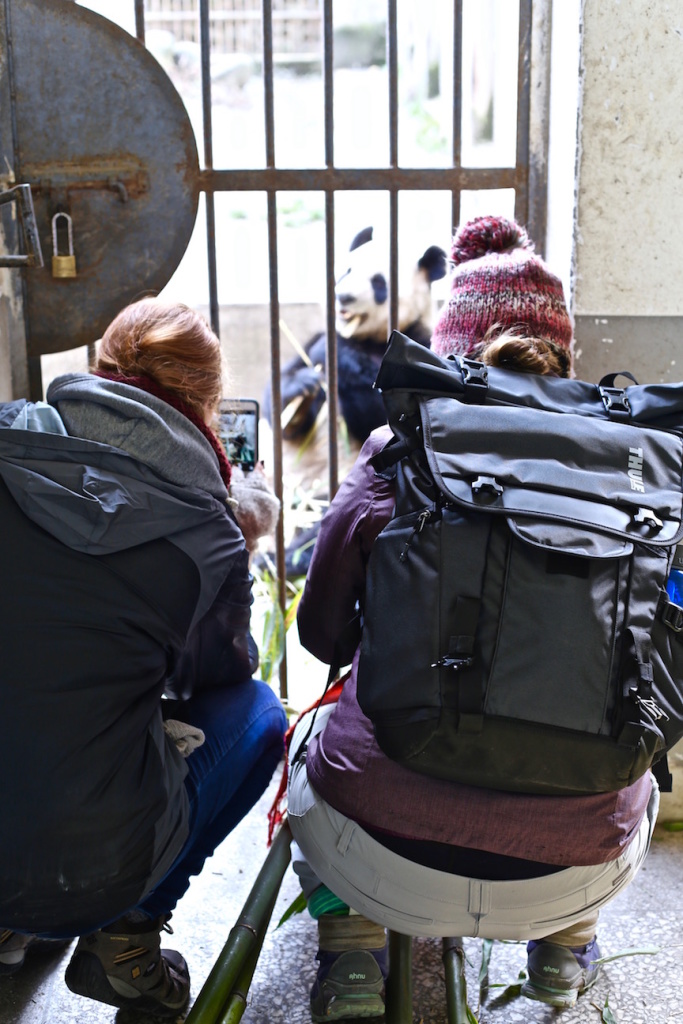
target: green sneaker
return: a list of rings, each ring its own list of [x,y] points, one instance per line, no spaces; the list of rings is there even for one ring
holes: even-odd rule
[[[386,974],[386,948],[372,951],[361,949],[335,953],[319,951],[317,958],[320,962],[318,974],[311,991],[310,1002],[312,1021],[320,1022],[382,1017],[385,1011],[384,994],[384,981]]]
[[[601,972],[602,966],[591,962],[600,958],[601,952],[594,938],[587,946],[576,950],[547,941],[532,942],[528,943],[528,979],[522,986],[521,994],[530,999],[543,1002],[554,1007],[562,1008],[574,1006],[578,997],[595,984]]]
[[[65,975],[66,986],[74,993],[120,1008],[133,1009],[163,1017],[176,1017],[187,1005],[190,993],[189,972],[184,958],[177,952],[160,948],[160,934],[161,930],[172,931],[167,924],[167,917],[133,923],[123,918],[104,929],[80,938]]]

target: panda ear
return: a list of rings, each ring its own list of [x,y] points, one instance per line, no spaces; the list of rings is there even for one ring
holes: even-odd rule
[[[429,282],[433,282],[442,278],[446,275],[447,267],[447,255],[444,250],[437,246],[430,246],[424,253],[418,262],[418,268],[425,271]]]
[[[372,240],[373,234],[373,227],[369,226],[361,230],[354,238],[349,248],[349,251],[353,251],[363,245]]]

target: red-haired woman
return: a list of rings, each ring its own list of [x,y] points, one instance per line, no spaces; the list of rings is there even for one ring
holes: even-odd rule
[[[175,1017],[189,1000],[189,973],[181,954],[160,949],[160,934],[190,878],[262,794],[282,754],[285,716],[275,693],[253,677],[259,656],[249,631],[252,580],[243,536],[229,501],[230,467],[211,426],[224,387],[220,343],[200,316],[187,307],[146,298],[122,310],[102,337],[95,372],[59,376],[48,389],[47,403],[11,402],[0,407],[0,546],[5,582],[0,600],[3,664],[0,692],[7,730],[4,742],[6,772],[0,800],[0,924],[0,973],[20,968],[27,948],[43,940],[81,936],[65,976],[72,991],[114,1005]]]

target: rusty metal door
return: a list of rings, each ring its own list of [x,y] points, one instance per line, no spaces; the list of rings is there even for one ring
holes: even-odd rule
[[[185,251],[195,222],[199,193],[199,165],[194,134],[183,103],[163,70],[139,42],[108,20],[67,0],[3,0],[4,67],[11,104],[11,136],[2,138],[3,161],[17,183],[30,185],[44,265],[22,270],[31,398],[42,397],[40,355],[92,344],[121,307],[143,293],[157,291],[167,283]],[[68,225],[72,229],[75,276],[54,276],[52,260],[55,239],[59,253],[66,253]]]

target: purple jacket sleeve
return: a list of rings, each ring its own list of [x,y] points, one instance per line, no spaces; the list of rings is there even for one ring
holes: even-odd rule
[[[297,618],[300,638],[303,646],[322,662],[330,664],[333,658],[335,642],[355,612],[356,606],[364,591],[367,562],[374,540],[392,516],[394,505],[394,483],[377,475],[368,460],[387,443],[392,435],[388,427],[381,427],[370,435],[363,447],[352,471],[342,483],[323,519],[306,580]]]

